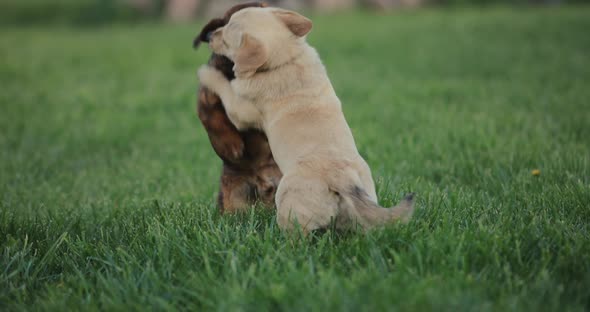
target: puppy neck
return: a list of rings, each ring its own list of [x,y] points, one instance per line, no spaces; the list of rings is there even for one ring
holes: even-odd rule
[[[258,70],[261,72],[265,72],[275,70],[298,61],[306,52],[311,47],[305,42],[305,38],[301,38],[292,42],[282,42],[281,45],[276,45],[272,47],[269,47],[270,53],[267,62]]]
[[[299,53],[292,55],[290,59],[288,59],[282,63],[281,63],[274,65],[267,63],[266,63],[256,71],[256,74],[264,73],[281,69],[281,68],[295,63],[300,59],[301,59],[304,53],[304,51],[299,51]]]

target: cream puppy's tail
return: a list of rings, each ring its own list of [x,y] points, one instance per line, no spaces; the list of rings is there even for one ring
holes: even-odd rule
[[[380,206],[369,197],[365,190],[357,186],[354,186],[347,191],[339,193],[343,200],[340,207],[345,214],[338,219],[352,226],[357,224],[366,229],[379,225],[396,222],[407,223],[412,217],[414,210],[414,193],[407,194],[398,205],[390,208],[384,208]]]

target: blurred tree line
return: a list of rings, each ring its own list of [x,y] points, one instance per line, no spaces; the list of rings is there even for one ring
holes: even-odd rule
[[[142,20],[148,20],[165,19],[176,22],[189,21],[199,17],[206,18],[220,15],[229,7],[237,3],[248,1],[226,0],[0,0],[0,24],[64,24],[91,25],[117,21],[122,22],[132,22]],[[374,10],[389,10],[402,7],[435,6],[480,6],[504,4],[509,5],[548,5],[582,3],[590,3],[590,0],[265,0],[270,5],[299,10],[310,10],[327,12],[355,8],[362,8]]]

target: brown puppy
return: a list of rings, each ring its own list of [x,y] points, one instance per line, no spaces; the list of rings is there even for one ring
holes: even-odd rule
[[[257,202],[261,202],[267,207],[274,207],[274,198],[277,187],[282,175],[274,160],[268,144],[267,138],[263,132],[256,130],[238,131],[228,118],[219,96],[202,85],[199,90],[197,109],[199,117],[207,132],[213,148],[217,154],[223,161],[223,167],[218,198],[218,207],[222,213],[230,213],[242,211]],[[209,37],[212,32],[226,25],[233,14],[242,9],[250,7],[265,7],[264,3],[252,2],[234,6],[228,10],[223,18],[217,18],[210,21],[193,41],[193,45],[196,49],[201,42],[209,42]],[[235,78],[233,70],[234,63],[225,56],[213,53],[210,58],[208,64],[221,71],[226,78],[230,80]]]

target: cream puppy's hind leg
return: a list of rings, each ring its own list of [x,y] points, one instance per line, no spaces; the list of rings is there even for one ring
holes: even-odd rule
[[[230,81],[218,70],[208,65],[203,65],[198,71],[199,79],[202,85],[219,95],[222,101],[230,120],[238,130],[243,130],[253,128],[259,128],[261,117],[260,111],[256,108],[254,104],[244,99],[237,96],[233,90]]]
[[[329,190],[328,185],[321,178],[307,177],[294,174],[285,176],[282,178],[278,187],[275,198],[277,209],[277,223],[282,230],[292,231],[298,224],[306,235],[313,230],[326,228],[334,221],[338,214],[338,203],[339,199],[337,194]]]
[[[360,181],[364,187],[364,189],[371,200],[375,202],[378,202],[375,186],[371,171],[368,165],[363,161],[361,165],[361,169],[358,173]]]

